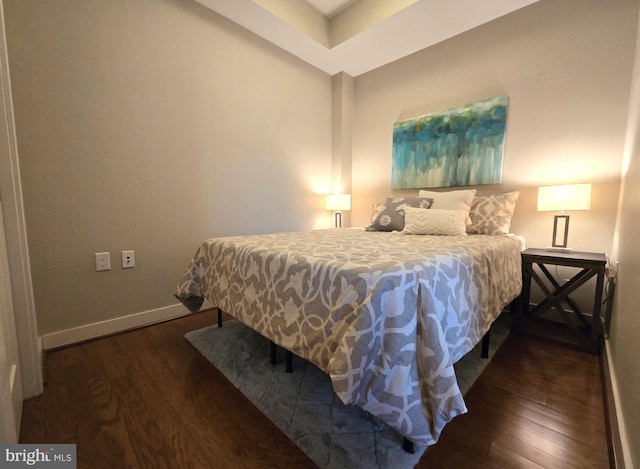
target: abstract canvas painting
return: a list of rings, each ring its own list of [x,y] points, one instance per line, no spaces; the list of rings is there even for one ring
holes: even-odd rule
[[[436,113],[396,122],[393,129],[392,170],[392,189],[407,189],[492,184],[501,183],[506,124],[508,96],[502,96],[468,104]]]

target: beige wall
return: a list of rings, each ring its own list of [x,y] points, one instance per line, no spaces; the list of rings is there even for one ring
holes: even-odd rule
[[[175,0],[72,0],[6,0],[5,8],[10,64],[38,326],[40,335],[175,304],[173,294],[181,273],[200,242],[206,237],[330,226],[320,193],[331,189],[331,78],[194,2]],[[94,251],[111,251],[112,271],[94,272]],[[137,266],[127,271],[120,268],[120,250],[135,249]]]
[[[392,127],[395,121],[430,113],[485,98],[501,95],[510,96],[502,185],[478,187],[485,194],[520,189],[521,196],[511,230],[526,237],[530,246],[544,247],[550,244],[553,214],[536,211],[537,186],[553,183],[593,182],[592,211],[571,213],[570,245],[575,249],[610,253],[616,214],[637,11],[637,1],[608,2],[575,0],[561,2],[545,0],[356,78],[353,168],[353,225],[367,224],[372,203],[381,201],[390,191],[392,140]]]
[[[623,167],[623,181],[621,193],[618,223],[616,234],[619,268],[615,306],[609,344],[610,359],[613,364],[613,371],[616,378],[626,432],[629,437],[629,451],[636,468],[640,466],[640,408],[637,401],[640,394],[640,349],[637,335],[640,331],[640,315],[637,308],[640,303],[640,292],[638,288],[638,280],[640,276],[640,251],[638,247],[640,236],[640,36],[638,36],[635,55],[635,65],[629,109],[629,120]],[[640,17],[638,24],[640,28]]]

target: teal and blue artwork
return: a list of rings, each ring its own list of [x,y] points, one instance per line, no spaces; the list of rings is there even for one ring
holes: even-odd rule
[[[424,116],[396,122],[393,129],[392,178],[392,189],[409,189],[492,184],[501,183],[502,176],[508,97],[500,96]]]

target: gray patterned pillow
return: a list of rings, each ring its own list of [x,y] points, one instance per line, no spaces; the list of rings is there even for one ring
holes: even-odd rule
[[[429,209],[433,203],[433,199],[424,197],[399,197],[387,196],[385,202],[383,203],[380,211],[372,222],[370,226],[365,229],[368,231],[402,231],[404,227],[404,221],[405,215],[403,209],[408,206],[411,207]]]
[[[503,235],[509,233],[511,221],[519,195],[519,191],[514,191],[505,194],[485,196],[478,196],[474,197],[471,208],[470,213],[471,224],[467,226],[467,234]]]
[[[373,223],[381,211],[384,205],[385,204],[379,203],[380,204],[376,203],[372,204],[372,213],[370,219],[370,224]]]

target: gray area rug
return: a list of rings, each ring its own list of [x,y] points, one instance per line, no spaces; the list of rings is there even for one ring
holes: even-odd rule
[[[223,327],[212,326],[189,332],[185,335],[186,339],[262,412],[286,434],[320,467],[333,469],[412,468],[417,464],[426,448],[417,447],[413,455],[402,450],[402,437],[388,426],[358,407],[343,404],[334,394],[329,377],[315,366],[294,355],[292,373],[285,373],[285,353],[279,348],[277,366],[272,366],[270,360],[270,341],[237,321],[231,320],[223,322]],[[480,344],[455,365],[461,391],[465,394],[490,360],[480,358]],[[506,312],[494,324],[491,334],[490,358],[509,334],[511,316]]]

